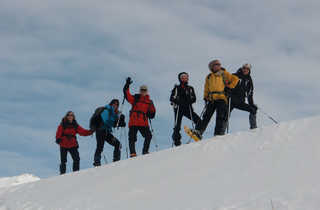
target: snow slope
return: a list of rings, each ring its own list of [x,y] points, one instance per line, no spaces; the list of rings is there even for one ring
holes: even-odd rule
[[[131,210],[231,210],[237,209],[254,210],[320,210],[320,171],[319,167],[320,159],[320,140],[318,136],[320,117],[316,117],[282,124],[252,131],[219,137],[152,154],[110,164],[102,167],[42,180],[28,184],[14,186],[4,192],[0,189],[0,210],[18,209],[47,210],[51,209],[78,210],[90,209]]]

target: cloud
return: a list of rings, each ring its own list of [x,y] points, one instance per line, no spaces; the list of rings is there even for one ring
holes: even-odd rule
[[[34,0],[28,1],[4,0],[0,9],[0,70],[0,87],[2,91],[0,105],[2,111],[0,115],[1,139],[0,159],[14,163],[20,157],[30,164],[37,161],[41,157],[47,159],[50,166],[38,165],[36,175],[49,176],[51,171],[55,171],[58,154],[53,141],[56,128],[65,112],[71,109],[75,112],[81,125],[87,127],[90,116],[95,108],[106,103],[115,97],[122,98],[122,87],[127,76],[133,77],[132,93],[136,91],[140,85],[147,84],[157,108],[157,117],[153,124],[161,148],[169,148],[173,121],[172,109],[168,102],[170,91],[177,79],[177,74],[182,71],[190,72],[190,84],[195,87],[198,99],[195,109],[199,114],[203,107],[202,99],[204,78],[209,73],[207,65],[212,58],[221,58],[223,65],[231,72],[235,72],[245,61],[253,64],[253,76],[255,84],[255,100],[257,104],[280,121],[284,121],[319,114],[317,91],[319,90],[318,71],[320,50],[318,49],[320,30],[318,26],[320,2],[311,0],[303,1],[291,1],[287,0],[262,2],[250,1],[223,1],[219,2],[187,0],[182,3],[178,1],[106,1],[99,0],[92,2],[81,0],[62,1]],[[231,131],[234,132],[247,129],[248,114],[235,110],[232,115]],[[94,150],[94,140],[89,143],[84,140],[80,147],[83,167],[90,167]],[[260,124],[265,125],[272,123],[260,113]],[[205,136],[212,136],[213,122]],[[130,107],[126,104],[125,110],[127,114]],[[106,146],[108,155],[112,149]],[[188,120],[182,124],[192,125]],[[7,153],[18,155],[13,157]],[[4,168],[1,175],[6,173]]]

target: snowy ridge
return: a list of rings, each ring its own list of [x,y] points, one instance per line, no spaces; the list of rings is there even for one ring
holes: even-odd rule
[[[78,209],[145,210],[233,210],[237,209],[254,210],[320,210],[320,184],[318,180],[320,176],[320,143],[318,135],[318,129],[320,122],[320,117],[314,117],[251,131],[218,137],[172,149],[110,164],[96,169],[89,169],[74,173],[42,180],[28,184],[11,187],[9,191],[3,192],[0,187],[0,210],[15,209],[59,209],[70,210]]]

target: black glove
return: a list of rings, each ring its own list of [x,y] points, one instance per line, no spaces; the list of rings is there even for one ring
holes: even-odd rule
[[[122,113],[119,118],[119,122],[118,127],[126,127],[125,117]]]
[[[226,88],[225,86],[224,91],[226,97],[230,97],[232,93],[232,89],[231,89],[227,87]]]
[[[62,140],[59,138],[60,139],[56,139],[56,143],[59,145],[60,144]]]
[[[131,83],[132,85],[132,81],[130,77],[129,76],[126,80],[126,83],[123,89],[125,92],[129,87]]]

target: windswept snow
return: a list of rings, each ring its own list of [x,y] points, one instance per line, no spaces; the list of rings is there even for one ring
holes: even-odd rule
[[[40,180],[41,179],[33,175],[29,174],[23,174],[23,175],[12,177],[0,177],[0,188],[7,188],[9,187],[18,185],[23,184]]]
[[[86,209],[135,210],[256,210],[320,210],[320,185],[319,181],[320,173],[319,165],[320,161],[320,140],[318,136],[320,117],[315,118],[305,119],[256,130],[218,137],[192,144],[110,164],[96,169],[91,169],[39,181],[23,185],[14,186],[5,192],[0,187],[0,209],[29,209],[36,210],[45,209],[82,210]]]

